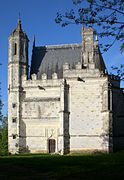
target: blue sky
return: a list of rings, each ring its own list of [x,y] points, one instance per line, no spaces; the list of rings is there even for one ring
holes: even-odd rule
[[[63,28],[56,24],[54,20],[58,11],[63,12],[64,12],[69,9],[73,8],[73,6],[71,0],[10,0],[1,0],[0,3],[0,63],[2,63],[2,66],[0,66],[0,80],[2,84],[1,85],[2,90],[1,91],[3,103],[4,103],[3,112],[5,115],[7,112],[7,77],[8,55],[8,38],[11,32],[15,29],[19,15],[19,11],[21,15],[22,25],[24,30],[27,34],[29,38],[30,42],[29,49],[29,62],[31,59],[31,54],[33,39],[34,34],[35,34],[36,40],[36,45],[39,46],[49,44],[61,44],[76,43],[80,43],[81,41],[81,26],[71,25],[67,27]],[[104,58],[108,68],[109,70],[112,65],[118,65],[122,63],[123,61],[123,54],[121,55],[119,51],[119,45],[117,42],[108,52],[103,55]]]

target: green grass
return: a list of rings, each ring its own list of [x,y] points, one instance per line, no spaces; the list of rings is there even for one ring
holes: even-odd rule
[[[52,180],[56,179],[65,180],[65,179],[70,180],[79,180],[77,179],[86,180],[101,180],[106,179],[104,180],[110,179],[115,180],[124,179],[124,153],[117,153],[113,154],[105,154],[83,155],[68,156],[50,155],[36,155],[12,156],[0,157],[0,180]]]

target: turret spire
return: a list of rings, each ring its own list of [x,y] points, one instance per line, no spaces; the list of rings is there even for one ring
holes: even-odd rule
[[[18,19],[17,30],[22,31],[22,27],[20,18]]]
[[[21,13],[19,11],[19,20],[21,20]]]

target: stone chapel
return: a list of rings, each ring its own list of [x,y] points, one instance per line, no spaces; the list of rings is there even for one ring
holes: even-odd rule
[[[8,78],[8,140],[9,152],[13,154],[18,153],[56,153],[60,154],[75,153],[100,151],[105,152],[112,152],[118,150],[124,149],[124,95],[123,90],[120,86],[120,80],[118,76],[108,74],[106,67],[99,48],[98,39],[94,37],[94,31],[91,27],[87,28],[82,28],[82,40],[81,44],[49,45],[37,47],[34,41],[32,55],[31,67],[29,73],[28,56],[28,46],[29,40],[22,28],[21,22],[19,19],[16,29],[11,34],[9,38]]]

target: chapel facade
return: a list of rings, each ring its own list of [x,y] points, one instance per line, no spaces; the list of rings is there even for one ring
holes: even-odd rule
[[[82,28],[82,44],[71,44],[63,45],[45,46],[37,47],[34,41],[32,55],[31,67],[29,73],[28,54],[28,46],[29,40],[21,25],[21,21],[19,19],[17,27],[12,33],[9,38],[8,78],[8,140],[9,152],[13,154],[18,153],[55,153],[62,154],[92,151],[110,152],[124,148],[124,96],[123,89],[120,88],[120,80],[118,76],[110,75],[108,73],[104,61],[100,52],[97,37],[94,41],[94,30],[91,28]]]

